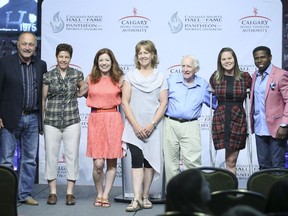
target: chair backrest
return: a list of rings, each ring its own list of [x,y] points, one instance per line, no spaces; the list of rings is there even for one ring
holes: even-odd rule
[[[195,169],[200,169],[203,173],[206,179],[209,183],[211,193],[217,191],[225,190],[230,189],[238,189],[238,180],[236,176],[231,172],[225,169],[213,167],[199,167]]]
[[[216,216],[221,215],[226,212],[231,208],[235,206],[240,205],[249,206],[263,213],[265,210],[266,198],[262,194],[255,192],[242,189],[233,189],[231,190],[226,190],[213,192],[211,195],[211,199],[208,203],[208,206],[211,212]]]
[[[275,168],[273,169],[269,169],[257,171],[255,172],[248,178],[247,183],[247,190],[249,190],[257,192],[262,194],[266,197],[272,185],[277,181],[284,178],[288,178],[288,169]]]
[[[15,171],[12,169],[8,167],[1,165],[0,166],[0,215],[3,216],[17,216],[17,205],[18,185],[18,177]]]

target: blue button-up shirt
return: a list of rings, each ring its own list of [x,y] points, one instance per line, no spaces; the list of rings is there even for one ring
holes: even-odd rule
[[[269,130],[267,126],[265,112],[265,94],[268,78],[271,72],[272,64],[270,64],[270,65],[263,74],[263,76],[262,77],[258,70],[255,82],[254,93],[254,105],[255,109],[254,116],[254,126],[255,134],[262,136],[270,136],[270,134]]]
[[[166,115],[176,118],[189,119],[198,118],[201,116],[201,112],[203,103],[205,103],[209,108],[210,102],[209,84],[202,78],[195,75],[194,83],[190,86],[185,84],[184,79],[182,73],[180,74],[175,74],[171,75],[168,79],[168,106],[166,111]],[[216,107],[216,97],[213,96],[213,109],[217,108]]]

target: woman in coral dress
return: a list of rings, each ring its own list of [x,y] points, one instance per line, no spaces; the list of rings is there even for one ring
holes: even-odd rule
[[[88,107],[91,107],[91,112],[88,119],[88,139],[86,157],[93,157],[93,177],[96,189],[98,194],[94,206],[108,207],[110,206],[109,197],[109,193],[113,185],[116,173],[117,158],[123,158],[121,138],[124,126],[120,112],[118,111],[118,107],[121,103],[121,87],[123,72],[120,68],[116,59],[112,51],[105,48],[98,51],[95,56],[92,71],[86,80],[88,84],[88,94],[86,103]],[[104,170],[105,160],[106,162],[106,173]],[[104,178],[106,178],[104,186]]]

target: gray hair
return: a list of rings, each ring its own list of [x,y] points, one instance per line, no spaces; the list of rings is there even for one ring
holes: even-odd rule
[[[200,70],[200,66],[199,61],[197,57],[193,55],[187,55],[183,57],[181,62],[184,62],[182,61],[186,58],[190,58],[192,62],[192,67],[196,69],[196,73],[197,72]]]

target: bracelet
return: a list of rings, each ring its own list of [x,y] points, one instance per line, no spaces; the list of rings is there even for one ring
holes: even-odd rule
[[[154,121],[152,121],[152,124],[155,129],[157,125],[158,124]]]

